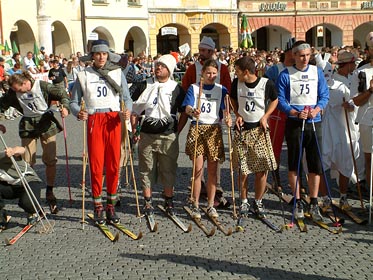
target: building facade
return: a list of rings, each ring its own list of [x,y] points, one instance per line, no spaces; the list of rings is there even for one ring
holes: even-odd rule
[[[317,48],[347,45],[364,47],[365,38],[366,34],[373,30],[373,1],[317,1],[313,0],[305,1],[263,1],[241,0],[239,3],[239,11],[247,16],[254,43],[257,48],[271,50],[277,47],[284,48],[290,37],[294,37],[298,40],[305,40],[309,43]]]
[[[14,43],[22,55],[34,50],[34,43],[45,48],[47,53],[63,53],[67,56],[78,51],[88,53],[91,40],[99,38],[108,40],[112,49],[119,53],[130,50],[136,55],[140,53],[155,55],[179,50],[180,45],[185,50],[190,50],[190,54],[197,52],[200,39],[205,35],[212,37],[218,49],[229,47],[238,48],[240,41],[240,24],[243,13],[247,16],[255,47],[268,50],[284,47],[289,38],[304,39],[316,47],[350,45],[363,46],[366,34],[373,29],[373,1],[320,1],[310,0],[306,1],[234,0],[71,0],[1,0],[0,5],[0,43]],[[20,8],[15,12],[15,6]]]

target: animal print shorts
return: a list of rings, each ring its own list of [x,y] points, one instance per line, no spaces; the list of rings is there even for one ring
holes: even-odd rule
[[[203,125],[199,124],[198,127],[197,144],[196,153],[196,157],[203,155],[203,158],[211,161],[215,161],[224,162],[225,158],[221,126],[219,124],[209,125]],[[193,161],[195,149],[196,129],[196,125],[191,125],[187,137],[187,141],[185,147],[185,152]]]
[[[257,127],[252,129],[242,131],[242,135],[240,138],[240,132],[235,130],[235,135],[233,143],[233,164],[236,168],[240,166],[242,174],[247,175],[251,173],[263,172],[264,171],[275,170],[277,166],[272,147],[269,132],[265,133],[261,127]]]

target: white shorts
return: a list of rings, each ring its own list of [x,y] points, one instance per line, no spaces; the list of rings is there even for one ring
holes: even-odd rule
[[[372,137],[373,131],[373,126],[369,126],[361,124],[359,124],[360,138],[363,152],[365,153],[369,153],[373,152],[372,145],[373,147],[373,135]]]

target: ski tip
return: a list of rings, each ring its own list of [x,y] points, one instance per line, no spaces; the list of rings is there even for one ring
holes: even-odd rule
[[[157,232],[158,228],[158,223],[155,223],[154,227],[151,229],[151,232]]]
[[[189,233],[192,229],[192,224],[189,224],[189,225],[186,231],[184,232]]]
[[[226,231],[225,235],[228,236],[232,235],[233,230],[231,229],[233,228],[229,228],[227,232]]]
[[[113,240],[111,241],[115,243],[116,242],[119,240],[119,233],[116,233],[116,234]]]
[[[210,237],[214,235],[216,230],[216,229],[217,228],[213,227],[210,232],[207,236],[208,237]]]
[[[139,234],[138,234],[136,239],[134,240],[140,240],[143,236],[143,234],[140,230]]]

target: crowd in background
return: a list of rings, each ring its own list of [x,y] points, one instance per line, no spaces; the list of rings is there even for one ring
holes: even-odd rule
[[[35,54],[29,50],[23,58],[19,53],[14,53],[10,60],[5,61],[4,57],[0,57],[0,71],[1,93],[5,92],[7,88],[6,82],[9,76],[15,73],[19,73],[25,70],[30,72],[37,79],[42,79],[50,82],[59,84],[64,87],[69,93],[73,86],[78,73],[92,64],[80,51],[67,57],[63,53],[57,54],[47,54],[42,46],[39,53]],[[219,49],[215,49],[214,58],[223,64],[227,65],[229,70],[232,82],[235,76],[235,71],[234,67],[235,61],[241,57],[246,56],[253,57],[256,63],[257,76],[263,76],[268,68],[275,64],[279,63],[283,59],[284,53],[283,49],[276,48],[272,51],[260,50],[254,48],[244,49],[223,48]],[[136,55],[129,50],[125,55],[128,60],[128,68],[126,72],[129,85],[134,84],[150,82],[154,82],[154,64],[161,55],[160,53],[155,56],[147,55],[144,51]],[[325,47],[319,50],[312,46],[312,53],[311,64],[316,64],[314,57],[319,53],[330,53],[330,57],[329,61],[334,69],[336,65],[338,52],[342,50],[347,50],[354,53],[357,58],[357,65],[361,61],[365,60],[367,55],[364,48],[348,46],[336,47]],[[174,56],[177,62],[174,73],[174,79],[180,81],[188,67],[198,59],[198,52],[193,55],[189,54],[185,56],[178,52],[170,51],[170,54]],[[16,111],[11,109],[6,112],[2,112],[7,120],[12,120],[20,114]],[[57,79],[54,75],[58,75]]]

